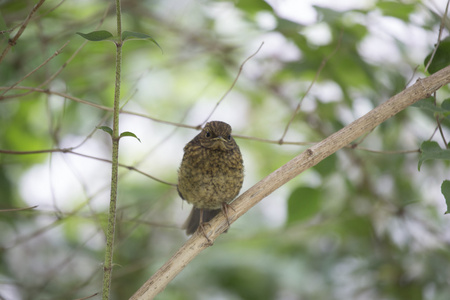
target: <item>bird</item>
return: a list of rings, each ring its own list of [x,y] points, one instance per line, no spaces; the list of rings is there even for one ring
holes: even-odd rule
[[[199,227],[202,231],[204,236],[209,240],[204,225],[217,215],[222,210],[228,222],[228,208],[229,204],[238,194],[243,184],[244,174],[244,170],[243,159],[239,147],[231,135],[232,129],[230,125],[224,122],[218,121],[211,121],[206,123],[201,132],[188,142],[184,148],[184,153],[180,167],[178,171],[178,180],[177,189],[179,194],[182,199],[193,205],[191,212],[182,228],[185,229],[187,234],[192,235]]]

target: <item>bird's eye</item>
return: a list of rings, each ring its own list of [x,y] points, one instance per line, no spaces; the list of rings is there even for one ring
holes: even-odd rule
[[[231,135],[227,135],[229,136],[227,137],[230,142],[231,140]]]
[[[206,137],[210,137],[211,135],[209,131],[206,131]]]

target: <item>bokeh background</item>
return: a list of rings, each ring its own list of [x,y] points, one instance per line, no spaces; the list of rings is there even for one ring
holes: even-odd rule
[[[148,41],[128,41],[123,48],[122,105],[127,112],[120,115],[120,130],[133,132],[140,140],[125,137],[120,144],[120,163],[131,168],[120,168],[112,299],[128,299],[187,239],[181,227],[191,208],[179,198],[174,186],[152,179],[147,174],[174,185],[185,144],[199,132],[193,128],[203,123],[233,83],[243,62],[264,43],[256,55],[246,62],[235,85],[209,119],[229,122],[243,153],[246,171],[243,191],[298,154],[353,121],[427,74],[423,61],[437,43],[447,1],[307,0],[240,0],[230,1],[188,0],[122,1],[123,29],[152,35],[163,51]],[[230,230],[188,265],[156,299],[450,299],[450,223],[440,186],[450,173],[448,160],[426,161],[418,172],[419,144],[431,139],[444,148],[450,137],[450,119],[439,116],[443,134],[437,131],[436,116],[430,111],[411,106],[356,142],[353,148],[343,149],[283,186],[233,224]],[[109,196],[111,164],[97,159],[111,159],[111,138],[97,126],[111,126],[110,112],[101,107],[112,107],[115,71],[115,46],[110,42],[87,42],[77,34],[102,29],[117,34],[114,1],[49,1],[39,8],[15,46],[0,63],[0,149],[12,152],[0,154],[0,209],[37,207],[23,211],[0,211],[0,299],[79,299],[100,292]],[[0,1],[2,52],[37,1]],[[448,85],[437,92],[437,106],[450,95]],[[441,39],[448,35],[449,22],[445,18]],[[41,150],[70,148],[71,152],[51,152]],[[39,151],[44,153],[22,154],[18,151]],[[26,75],[46,61],[35,73]],[[58,55],[47,61],[60,48]]]

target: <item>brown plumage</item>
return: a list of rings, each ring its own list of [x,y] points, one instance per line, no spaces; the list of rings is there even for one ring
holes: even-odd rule
[[[238,194],[242,186],[244,174],[243,162],[239,147],[231,135],[231,126],[226,123],[218,121],[211,121],[204,126],[203,130],[188,143],[184,148],[184,154],[182,162],[178,172],[178,191],[182,199],[194,205],[193,208],[183,227],[186,229],[187,234],[193,234],[200,225],[204,233],[203,223],[208,222],[222,210],[226,213],[227,206]]]

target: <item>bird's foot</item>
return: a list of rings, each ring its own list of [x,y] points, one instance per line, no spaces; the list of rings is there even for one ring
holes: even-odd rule
[[[212,226],[207,222],[200,222],[199,224],[199,228],[203,234],[206,239],[207,239],[208,243],[212,245],[213,243],[209,238],[206,232],[205,226]]]
[[[222,204],[222,212],[226,218],[228,226],[229,228],[231,224],[230,223],[228,214],[228,210],[230,209],[234,211],[236,210],[232,207],[232,206],[225,202],[223,203]]]

